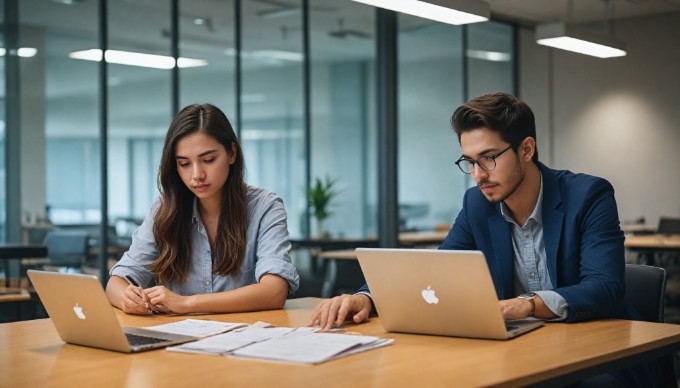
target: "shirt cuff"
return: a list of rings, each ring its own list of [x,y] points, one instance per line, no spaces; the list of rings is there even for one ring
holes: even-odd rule
[[[376,315],[377,313],[377,311],[371,295],[369,292],[361,291],[354,294],[355,295],[364,295],[368,297],[370,301],[371,305],[371,315]]]
[[[546,306],[553,314],[557,315],[557,317],[552,319],[546,319],[546,321],[562,321],[566,319],[568,315],[568,305],[565,299],[561,295],[554,291],[536,291],[535,293],[541,298]]]

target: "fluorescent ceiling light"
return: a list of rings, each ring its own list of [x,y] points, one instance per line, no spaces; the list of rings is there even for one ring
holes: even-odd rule
[[[301,12],[301,9],[298,7],[286,7],[282,8],[274,9],[260,11],[256,12],[256,16],[263,18],[275,18],[287,16],[297,14]]]
[[[490,61],[495,62],[509,62],[512,58],[511,54],[503,52],[488,51],[482,50],[475,50],[469,49],[466,51],[467,57],[477,59]]]
[[[565,50],[602,58],[618,57],[626,55],[625,46],[622,42],[610,36],[602,34],[570,24],[561,22],[539,25],[536,29],[536,35],[537,43],[543,45]]]
[[[38,50],[35,48],[26,47],[22,47],[17,50],[17,56],[22,57],[28,58],[33,57],[36,55]],[[0,57],[5,56],[6,54],[6,49],[4,48],[0,48]]]
[[[256,59],[273,59],[277,60],[299,62],[303,61],[303,54],[298,52],[294,52],[281,50],[257,50],[250,53],[248,57]]]
[[[22,47],[17,50],[18,57],[34,57],[37,53],[38,50],[35,48],[26,47]]]
[[[241,52],[241,57],[245,59],[251,59],[271,62],[272,60],[278,62],[284,61],[297,62],[303,61],[304,57],[302,53],[282,50],[256,50],[251,52],[243,50]],[[223,51],[224,55],[235,56],[237,52],[232,48],[228,48]]]
[[[354,1],[390,10],[408,14],[444,23],[457,25],[481,22],[489,20],[490,14],[489,5],[487,2],[478,0],[352,0]]]
[[[127,65],[161,69],[171,69],[175,67],[175,60],[173,57],[116,50],[107,50],[105,54],[106,62]],[[98,49],[90,49],[88,50],[77,51],[67,54],[70,58],[94,61],[98,62],[102,60],[102,52]],[[209,63],[205,60],[199,59],[184,58],[180,57],[177,61],[177,67],[182,68],[205,66]]]

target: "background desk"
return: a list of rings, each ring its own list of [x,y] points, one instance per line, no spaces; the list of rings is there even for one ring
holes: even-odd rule
[[[466,386],[495,385],[518,386],[546,381],[550,384],[565,383],[609,370],[615,370],[674,350],[680,342],[680,326],[619,320],[606,320],[574,324],[554,323],[509,341],[482,340],[388,333],[380,326],[378,318],[373,318],[368,323],[350,326],[350,330],[366,334],[395,339],[394,345],[314,366],[228,358],[217,356],[175,353],[159,350],[130,355],[61,343],[50,319],[0,324],[0,371],[0,386],[75,386],[82,384],[101,387],[116,386],[194,386],[198,387],[227,386],[317,387],[336,386],[360,387],[369,386]],[[207,315],[201,318],[226,321],[253,323],[260,320],[283,326],[301,326],[306,323],[318,299],[299,299],[288,301],[284,310],[234,314]],[[150,317],[128,316],[118,311],[119,318],[124,325],[145,326],[180,320],[187,317],[154,316]]]
[[[11,287],[10,278],[14,277],[19,278],[23,275],[20,270],[19,261],[23,258],[43,258],[47,256],[47,249],[44,245],[32,244],[0,244],[0,260],[4,261],[5,287]],[[13,266],[9,265],[13,260],[17,265]]]
[[[655,254],[661,252],[675,251],[680,252],[680,235],[667,235],[653,234],[651,235],[626,235],[624,243],[625,248],[631,251],[639,254],[639,261],[652,266],[656,265]]]

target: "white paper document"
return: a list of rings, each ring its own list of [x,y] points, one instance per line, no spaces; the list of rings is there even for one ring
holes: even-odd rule
[[[209,354],[308,364],[316,364],[357,353],[393,344],[393,339],[382,339],[378,337],[328,333],[317,333],[317,328],[264,328],[252,326],[192,342],[167,348],[168,351]]]
[[[193,342],[167,348],[168,351],[173,351],[195,353],[202,353],[223,355],[250,344],[269,339],[273,337],[288,333],[295,329],[289,328],[264,328],[251,326],[242,329],[214,336],[208,338]]]
[[[298,363],[315,364],[352,354],[384,346],[390,345],[394,340],[385,340],[378,337],[327,333],[312,333],[308,331],[293,332],[240,348],[230,354],[234,356],[263,359]]]
[[[145,329],[166,333],[177,334],[196,337],[204,337],[211,336],[229,331],[241,327],[248,325],[244,323],[234,323],[194,319],[186,319],[184,320],[168,324],[146,327]]]

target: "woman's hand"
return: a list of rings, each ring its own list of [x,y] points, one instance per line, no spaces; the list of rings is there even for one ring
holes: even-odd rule
[[[175,313],[182,314],[191,312],[189,303],[190,297],[179,295],[162,286],[157,286],[143,290],[149,303],[149,307],[153,310],[168,313]]]
[[[148,303],[145,302],[144,297],[144,291],[141,287],[137,287],[130,285],[125,289],[122,295],[121,302],[121,310],[129,314],[134,314],[147,315],[151,314],[151,310],[147,307]]]

